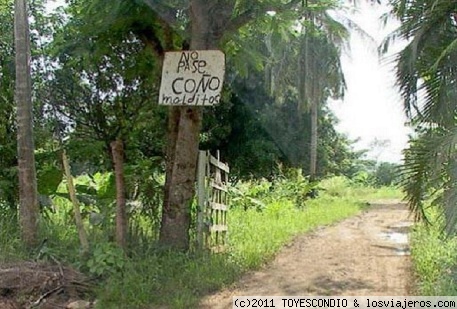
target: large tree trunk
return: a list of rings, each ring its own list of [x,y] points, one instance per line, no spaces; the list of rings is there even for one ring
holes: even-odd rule
[[[89,249],[89,245],[86,232],[82,220],[80,210],[79,202],[76,196],[76,191],[74,186],[73,179],[69,162],[65,149],[63,149],[62,154],[62,160],[66,177],[68,190],[73,206],[75,222],[77,229],[80,241],[83,254],[87,253]]]
[[[189,247],[189,229],[191,221],[190,207],[195,191],[196,169],[198,154],[199,136],[201,125],[201,112],[198,108],[180,107],[172,107],[169,115],[168,150],[165,191],[163,210],[160,234],[160,240],[161,244],[181,250],[187,250]]]
[[[316,179],[317,165],[317,153],[318,131],[318,105],[317,100],[313,100],[311,104],[311,132],[310,155],[310,180],[313,181]]]
[[[126,208],[125,186],[124,175],[124,150],[123,143],[121,139],[117,139],[111,143],[111,148],[114,166],[115,177],[116,181],[116,226],[116,242],[121,248],[126,249],[127,242],[127,238],[128,218]]]
[[[199,139],[202,120],[202,114],[201,107],[171,107],[169,115],[167,159],[165,193],[160,234],[160,243],[165,246],[184,251],[189,249],[189,229],[191,222],[190,208],[195,191],[196,172],[197,166]],[[217,1],[190,0],[191,30],[191,50],[198,50],[215,49],[222,34],[219,24],[225,22],[215,18],[211,12],[216,12]]]
[[[28,248],[32,248],[38,243],[38,225],[39,207],[37,193],[37,186],[34,151],[32,107],[31,90],[30,49],[30,41],[28,17],[26,0],[15,0],[15,37],[16,59],[16,88],[15,97],[17,105],[17,126],[19,185],[19,212],[22,238],[25,244]]]

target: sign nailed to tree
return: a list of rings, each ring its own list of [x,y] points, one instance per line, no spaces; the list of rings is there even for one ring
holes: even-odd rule
[[[225,57],[224,53],[218,50],[192,50],[194,51],[167,52],[164,59],[159,100],[159,105],[184,106],[212,106],[220,102],[225,70]]]

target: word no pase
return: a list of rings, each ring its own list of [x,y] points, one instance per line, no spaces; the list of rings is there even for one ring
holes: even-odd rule
[[[199,59],[199,54],[196,50],[192,52],[183,52],[178,63],[177,72],[178,73],[190,71],[193,73],[196,73],[205,74],[206,72],[204,68],[207,66],[207,62],[205,60]]]

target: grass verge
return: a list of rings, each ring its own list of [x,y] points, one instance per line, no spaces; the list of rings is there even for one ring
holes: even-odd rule
[[[6,263],[24,259],[26,256],[25,251],[22,245],[18,224],[16,216],[5,211],[0,217],[0,263]]]
[[[301,234],[320,226],[327,225],[357,214],[365,207],[368,200],[384,198],[396,198],[400,195],[398,190],[392,189],[379,190],[353,185],[344,178],[322,181],[323,190],[318,198],[306,201],[304,205],[294,205],[302,184],[295,185],[285,184],[278,193],[266,187],[262,207],[243,208],[239,206],[232,209],[229,216],[229,249],[226,253],[214,255],[160,251],[152,244],[133,251],[133,256],[126,258],[110,242],[92,242],[94,247],[90,256],[83,259],[79,257],[77,235],[74,228],[69,228],[65,220],[55,220],[51,218],[42,226],[42,235],[48,239],[48,247],[44,253],[66,263],[70,263],[91,274],[100,274],[103,279],[97,291],[98,308],[110,309],[123,308],[197,308],[201,297],[233,283],[245,272],[259,267],[271,260],[284,244],[289,243],[297,234]],[[27,257],[20,248],[20,242],[17,223],[0,216],[0,262],[19,260]],[[243,201],[251,201],[263,195],[246,195]]]
[[[443,229],[442,221],[438,217],[434,209],[429,209],[429,218],[432,218],[433,225],[427,225],[423,223],[416,224],[410,235],[411,251],[413,265],[416,277],[416,294],[424,296],[457,296],[456,276],[457,272],[457,237],[448,237],[442,233]]]
[[[294,236],[320,226],[325,225],[338,221],[356,214],[365,207],[365,203],[353,198],[338,198],[325,195],[308,202],[305,207],[300,209],[296,207],[289,201],[275,201],[268,203],[263,211],[234,209],[230,213],[230,232],[229,236],[230,248],[226,254],[206,255],[178,254],[169,252],[153,253],[147,257],[140,257],[129,260],[125,270],[121,273],[111,277],[99,294],[99,308],[147,308],[165,306],[169,308],[198,308],[198,304],[202,296],[222,288],[236,281],[240,275],[248,270],[255,269],[271,259],[283,245],[291,241]]]

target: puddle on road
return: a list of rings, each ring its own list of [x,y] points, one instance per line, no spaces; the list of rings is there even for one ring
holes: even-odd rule
[[[397,248],[395,249],[395,253],[400,256],[403,256],[410,255],[410,251],[409,248],[405,247],[406,248]]]
[[[379,236],[383,239],[399,246],[394,249],[395,254],[400,256],[409,255],[410,251],[408,245],[409,241],[408,240],[408,233],[409,227],[413,224],[410,222],[401,222],[397,224],[389,227],[390,231],[380,233]]]
[[[404,245],[408,244],[408,236],[406,233],[390,232],[383,232],[385,233],[380,233],[381,238],[382,238],[391,242],[393,242],[397,244],[401,244]]]

